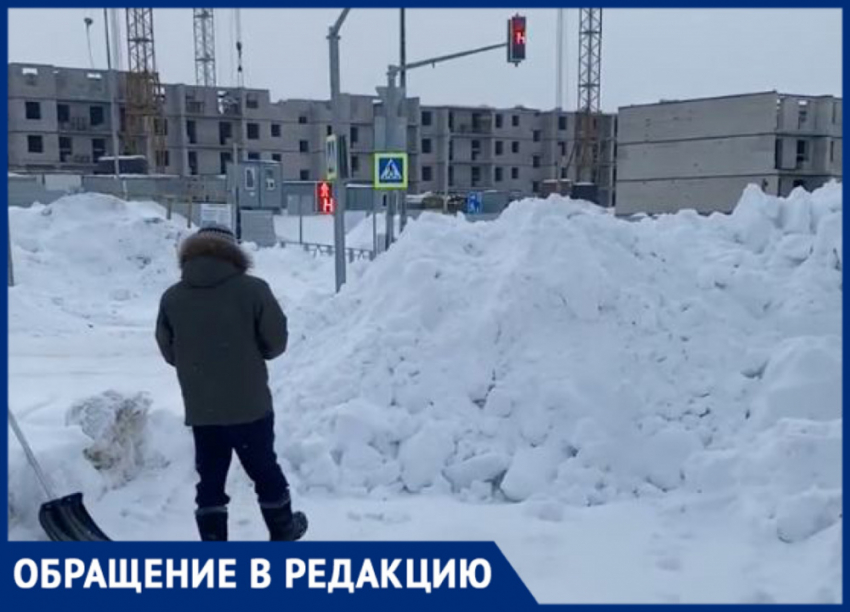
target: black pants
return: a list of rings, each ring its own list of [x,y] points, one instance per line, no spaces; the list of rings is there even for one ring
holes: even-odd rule
[[[278,463],[274,448],[274,414],[270,414],[260,420],[245,424],[221,426],[193,426],[196,470],[201,478],[197,486],[196,502],[199,509],[227,506],[230,499],[226,494],[225,487],[233,451],[235,451],[248,476],[253,480],[258,500],[261,506],[277,506],[289,499],[288,483]]]

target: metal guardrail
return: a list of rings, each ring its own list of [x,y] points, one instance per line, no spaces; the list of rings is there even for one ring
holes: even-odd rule
[[[315,254],[329,256],[334,254],[334,246],[325,244],[280,240],[279,243],[282,247],[297,246],[303,247],[305,251]],[[357,260],[367,259],[370,260],[374,259],[374,251],[370,249],[352,248],[347,247],[345,250],[348,261],[352,263]]]

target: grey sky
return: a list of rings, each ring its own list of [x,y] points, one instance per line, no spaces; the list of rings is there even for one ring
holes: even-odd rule
[[[842,94],[842,30],[841,9],[679,9],[675,10],[605,9],[603,23],[602,106],[609,111],[623,105],[667,99],[721,95],[774,89],[797,94]],[[528,59],[518,67],[507,64],[502,50],[410,72],[409,92],[426,103],[517,105],[552,108],[555,97],[554,84],[556,9],[410,9],[408,13],[408,61],[503,41],[508,17],[517,11],[528,16]],[[273,98],[327,98],[329,94],[326,32],[340,11],[323,9],[242,9],[246,86],[271,89]],[[48,63],[85,67],[90,65],[83,17],[93,17],[92,41],[95,66],[105,67],[102,9],[18,9],[9,11],[9,61]],[[349,93],[374,93],[374,86],[384,83],[387,63],[398,61],[398,11],[389,9],[353,9],[342,30],[342,88]],[[187,9],[156,9],[154,18],[158,67],[165,82],[194,82],[191,10]],[[217,50],[219,83],[233,84],[232,9],[217,9]],[[574,108],[576,100],[578,10],[567,10],[565,107]]]

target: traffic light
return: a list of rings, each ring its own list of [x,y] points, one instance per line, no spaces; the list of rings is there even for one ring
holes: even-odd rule
[[[526,19],[524,16],[516,15],[508,20],[508,62],[516,64],[526,59]]]
[[[324,214],[333,214],[335,210],[335,202],[331,183],[325,181],[321,181],[316,183],[316,202],[317,212]]]

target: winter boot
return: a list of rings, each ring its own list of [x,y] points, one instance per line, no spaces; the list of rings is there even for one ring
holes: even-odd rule
[[[228,516],[226,508],[220,507],[213,507],[211,508],[204,508],[196,510],[196,520],[201,540],[204,541],[228,541]]]
[[[268,504],[261,506],[261,511],[270,534],[270,541],[297,541],[307,532],[308,522],[304,513],[299,511],[292,512],[290,500],[287,495],[287,499],[279,504],[272,505]]]

